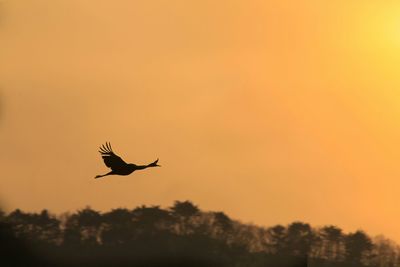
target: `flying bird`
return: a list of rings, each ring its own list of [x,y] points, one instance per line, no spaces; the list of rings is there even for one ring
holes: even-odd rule
[[[112,149],[111,144],[106,142],[106,144],[101,146],[99,151],[104,161],[105,165],[111,169],[110,172],[103,175],[96,175],[95,179],[103,177],[109,175],[128,175],[137,170],[142,170],[151,167],[161,167],[157,164],[159,159],[147,165],[138,165],[127,163],[114,153]]]

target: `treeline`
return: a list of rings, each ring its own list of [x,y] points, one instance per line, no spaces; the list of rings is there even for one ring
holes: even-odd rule
[[[143,206],[132,209],[120,208],[101,213],[88,207],[71,214],[54,215],[45,210],[39,213],[27,213],[18,209],[7,214],[0,212],[0,256],[3,262],[9,262],[10,265],[2,265],[0,259],[0,266],[213,266],[254,267],[258,266],[289,267],[301,266],[346,267],[351,266],[396,267],[400,266],[400,249],[395,243],[383,237],[372,238],[362,231],[346,233],[336,226],[327,226],[315,228],[304,222],[294,222],[286,226],[278,225],[267,228],[241,223],[230,218],[222,212],[205,212],[189,201],[176,201],[173,206],[166,209],[155,206],[148,207]]]

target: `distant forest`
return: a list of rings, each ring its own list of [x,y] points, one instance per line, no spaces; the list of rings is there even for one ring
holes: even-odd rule
[[[360,267],[364,266],[385,267],[400,266],[400,249],[394,242],[382,237],[371,238],[361,230],[345,234],[339,227],[330,225],[316,228],[304,222],[294,222],[288,225],[277,225],[269,227],[263,227],[242,223],[232,219],[222,212],[202,211],[190,201],[176,201],[171,207],[163,209],[158,206],[143,206],[132,209],[120,208],[105,212],[99,212],[87,207],[74,213],[54,215],[45,210],[39,213],[28,213],[18,209],[8,213],[0,212],[0,266],[144,266],[190,266],[268,267],[303,267],[307,266],[336,267]]]

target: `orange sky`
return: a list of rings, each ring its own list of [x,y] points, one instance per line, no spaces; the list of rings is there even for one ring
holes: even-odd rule
[[[339,0],[335,1],[203,1],[100,1],[2,0],[0,4],[0,138],[1,153],[0,200],[5,209],[39,210],[46,207],[54,212],[71,211],[88,205],[99,210],[148,204],[171,205],[174,200],[192,200],[204,210],[223,210],[233,218],[266,226],[300,220],[316,225],[335,224],[349,231],[361,228],[373,235],[382,233],[399,242],[400,196],[400,134],[400,77],[397,72],[400,61],[400,3],[396,1]],[[92,177],[107,171],[96,149],[105,141],[111,141],[115,151],[128,161],[140,164],[150,162],[159,157],[162,168],[136,173],[127,177],[113,177],[97,180]]]

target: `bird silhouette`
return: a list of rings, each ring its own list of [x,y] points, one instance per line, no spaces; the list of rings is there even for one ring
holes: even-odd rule
[[[103,175],[96,175],[95,179],[103,177],[109,175],[128,175],[137,170],[142,170],[151,167],[161,167],[157,164],[159,159],[147,165],[138,165],[127,163],[114,153],[110,143],[106,142],[106,144],[101,146],[99,152],[103,158],[104,162],[107,167],[111,168],[110,172]]]

